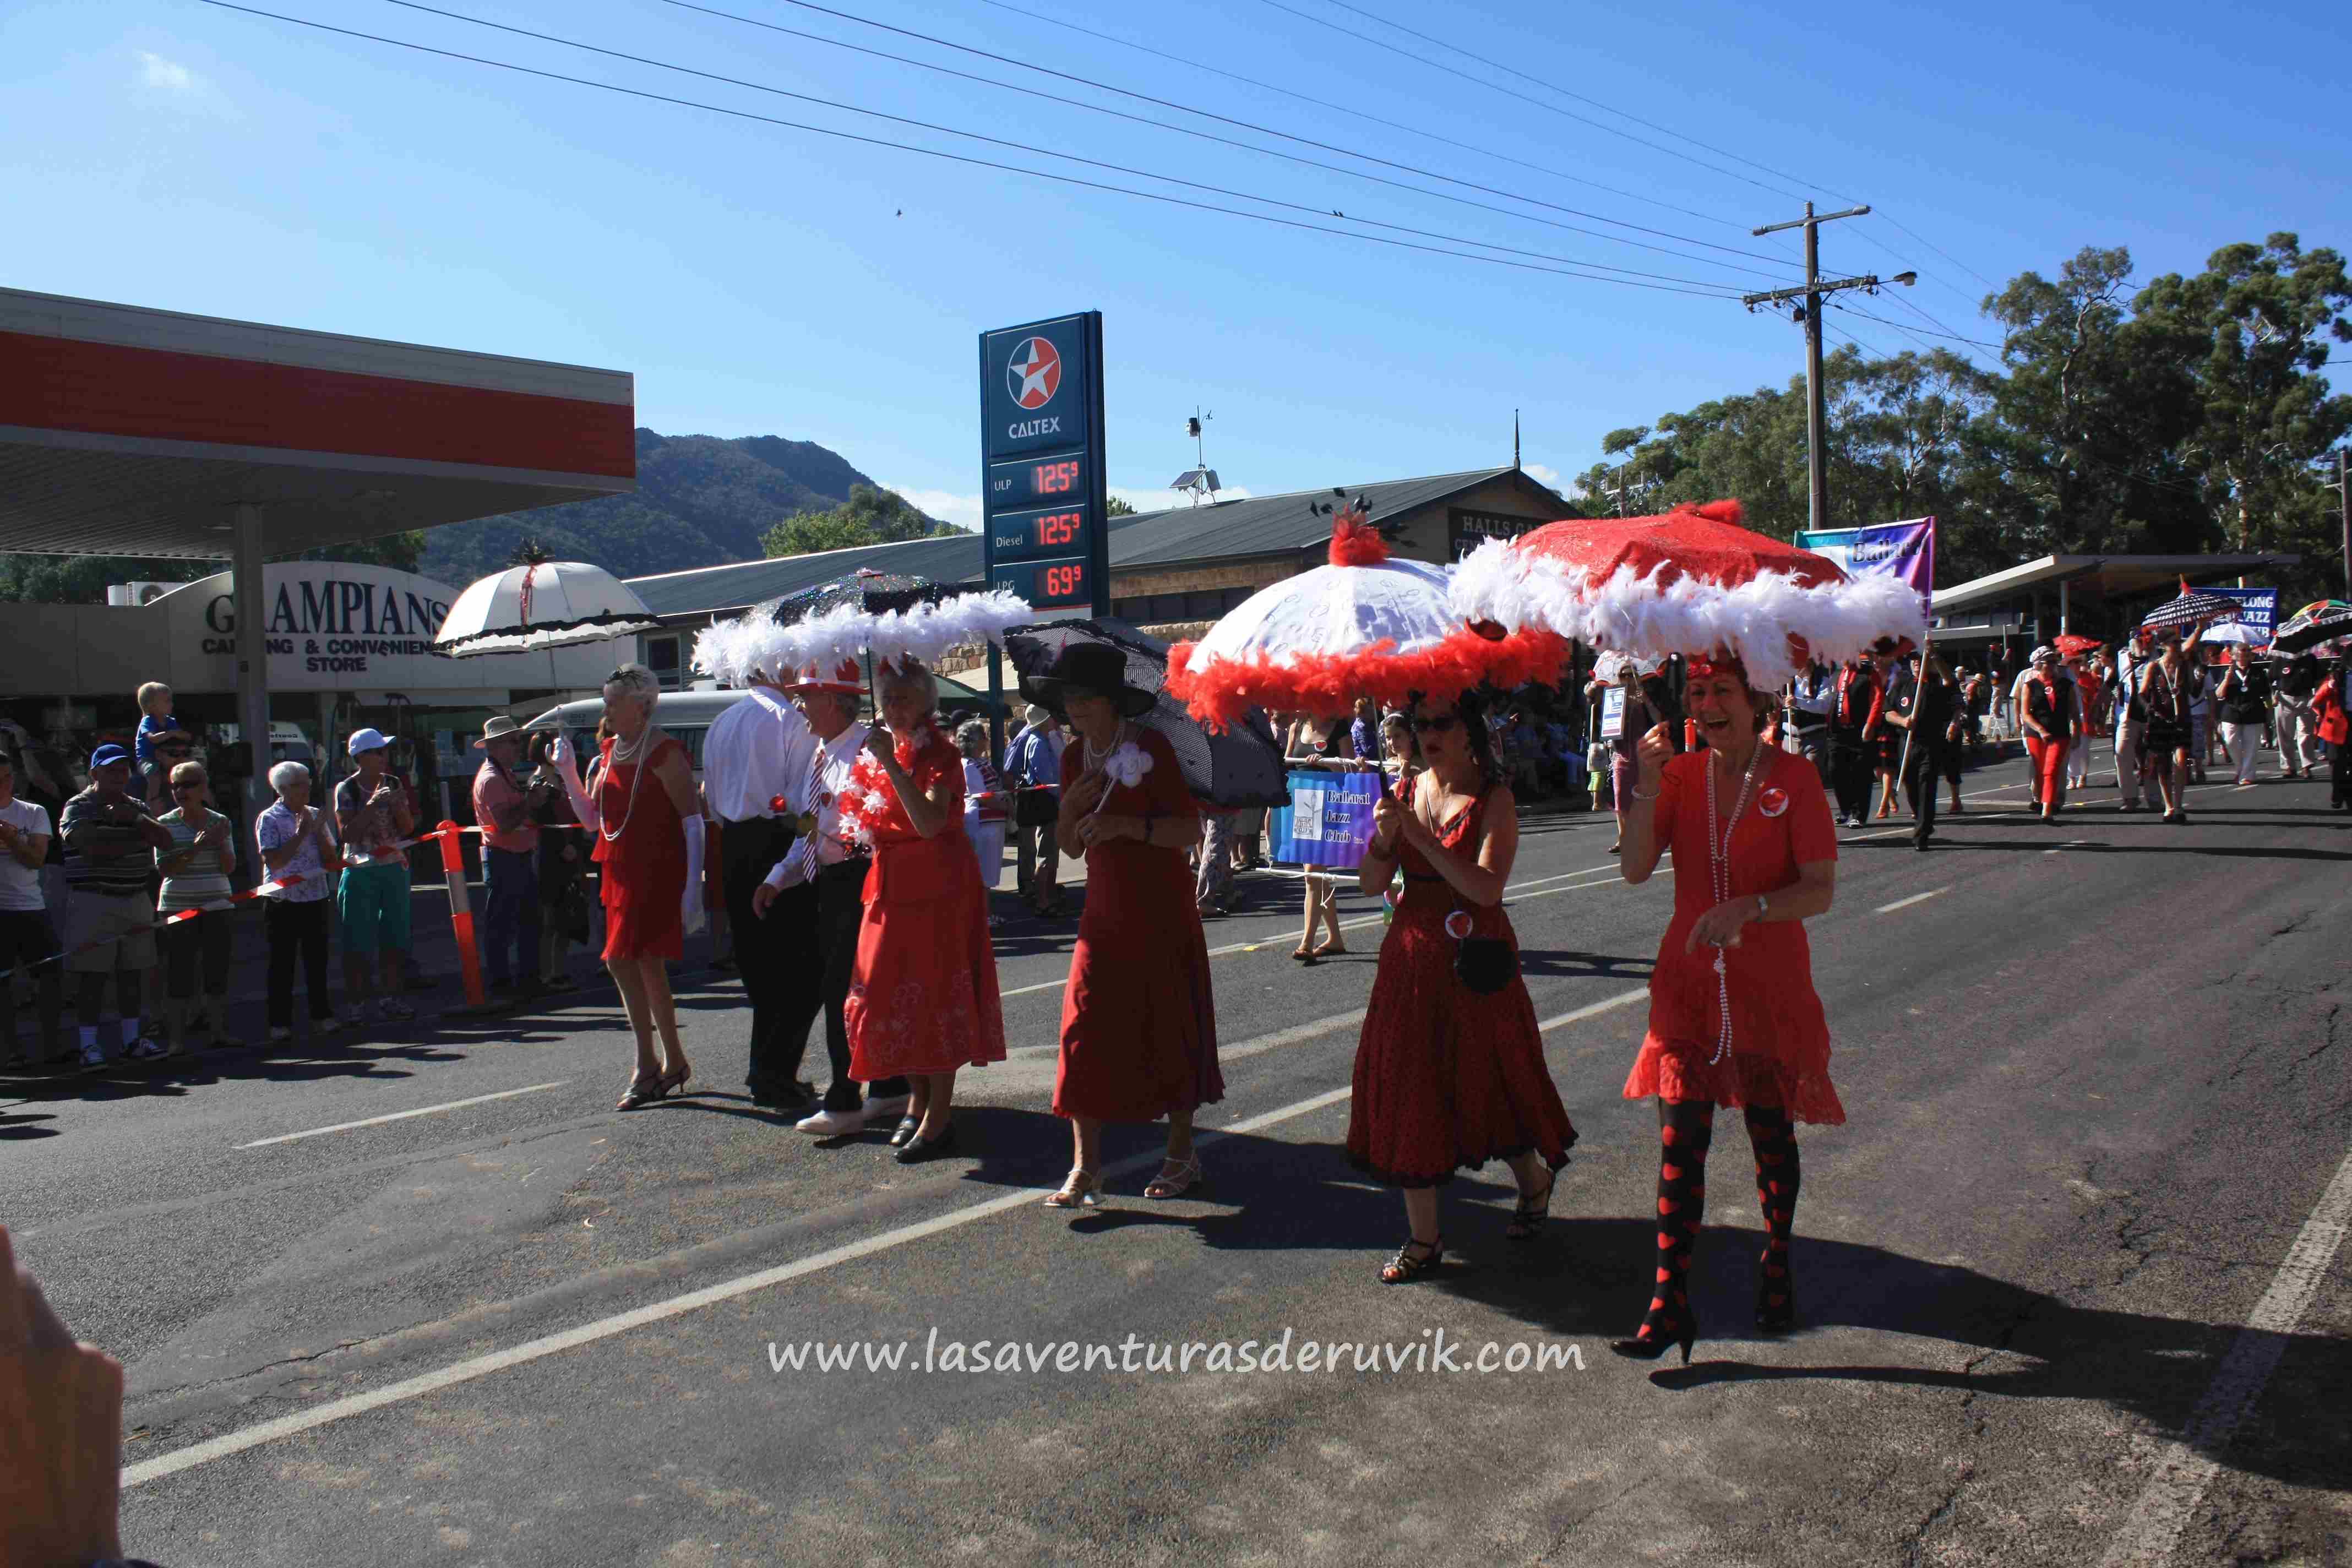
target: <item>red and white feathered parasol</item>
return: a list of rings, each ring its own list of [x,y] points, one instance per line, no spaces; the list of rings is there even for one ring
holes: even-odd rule
[[[1166,689],[1210,728],[1224,729],[1253,707],[1333,715],[1366,695],[1386,705],[1401,705],[1414,692],[1450,698],[1486,680],[1508,686],[1555,675],[1569,652],[1560,639],[1540,629],[1498,637],[1482,636],[1449,607],[1446,569],[1426,563],[1389,559],[1388,547],[1360,509],[1336,517],[1328,563],[1272,584],[1226,614],[1197,642],[1171,648]]]
[[[1738,526],[1742,511],[1738,500],[1718,500],[1652,517],[1551,522],[1513,541],[1483,543],[1455,571],[1452,606],[1463,617],[1518,628],[1539,627],[1562,637],[1644,658],[1728,652],[1740,659],[1757,688],[1773,689],[1800,672],[1808,657],[1833,664],[1889,639],[1922,639],[1927,622],[1920,596],[1908,584],[1891,574],[1850,575],[1824,557]]]

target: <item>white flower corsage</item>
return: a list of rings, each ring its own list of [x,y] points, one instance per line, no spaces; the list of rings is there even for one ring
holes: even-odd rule
[[[1133,741],[1128,741],[1116,747],[1102,764],[1103,771],[1116,786],[1131,787],[1138,786],[1154,765],[1153,758]],[[1094,810],[1097,815],[1108,802],[1110,792],[1106,790]]]

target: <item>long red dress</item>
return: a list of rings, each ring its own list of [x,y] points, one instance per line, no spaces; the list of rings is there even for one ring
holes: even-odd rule
[[[1692,925],[1717,902],[1711,882],[1707,834],[1722,829],[1706,822],[1708,752],[1676,755],[1664,765],[1654,821],[1674,864],[1675,905],[1654,968],[1648,1032],[1622,1091],[1625,1097],[1782,1109],[1796,1121],[1842,1124],[1845,1114],[1829,1077],[1830,1035],[1811,979],[1809,942],[1800,921],[1753,922],[1743,927],[1738,946],[1683,951]],[[1730,897],[1776,893],[1795,882],[1799,864],[1837,858],[1837,837],[1825,795],[1811,762],[1767,745],[1755,792],[1733,831],[1728,865]],[[1720,1046],[1723,995],[1727,992],[1733,1037],[1720,1062],[1711,1063]],[[1712,963],[1718,950],[1727,963],[1722,991]],[[1733,800],[1726,794],[1717,805],[1728,811]]]
[[[954,745],[931,728],[898,743],[898,761],[927,795],[943,780],[951,786],[947,826],[928,840],[916,832],[892,785],[872,758],[861,756],[842,800],[845,830],[872,846],[874,859],[864,888],[865,910],[845,1014],[854,1079],[867,1082],[903,1075],[937,1074],[1004,1059],[1006,1053],[997,977],[976,855],[961,824],[962,757]]]
[[[1122,838],[1088,848],[1086,901],[1065,994],[1057,1077],[1052,1109],[1058,1116],[1142,1122],[1223,1099],[1209,962],[1185,853]],[[1152,764],[1138,784],[1113,786],[1100,809],[1106,815],[1198,819],[1199,809],[1187,789],[1172,749],[1161,734],[1134,731],[1135,741]],[[1075,745],[1064,757],[1074,763],[1084,752]]]
[[[599,833],[592,857],[603,865],[602,899],[606,913],[605,959],[646,957],[680,958],[683,951],[682,905],[687,866],[681,818],[654,769],[666,756],[685,756],[685,746],[674,737],[666,737],[650,755],[631,763],[613,761],[614,740],[608,738],[601,747],[604,763],[594,798],[604,827]]]
[[[1400,1187],[1431,1187],[1451,1181],[1454,1172],[1533,1149],[1554,1171],[1565,1164],[1577,1135],[1549,1075],[1536,1013],[1522,979],[1484,996],[1467,989],[1454,975],[1457,942],[1444,930],[1447,915],[1465,903],[1409,842],[1400,851],[1406,885],[1380,952],[1377,973],[1355,1059],[1347,1155],[1351,1164]],[[1439,839],[1456,852],[1478,843],[1488,796],[1481,796],[1442,827]],[[1517,952],[1517,935],[1504,909],[1471,908],[1473,936],[1507,939]]]

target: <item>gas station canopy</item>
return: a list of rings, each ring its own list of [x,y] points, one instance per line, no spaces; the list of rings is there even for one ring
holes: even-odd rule
[[[2085,594],[2101,600],[2151,590],[2172,590],[2184,576],[2210,584],[2223,578],[2259,574],[2298,563],[2299,555],[2250,554],[2176,555],[2050,555],[1934,593],[1932,613],[1941,616],[2010,603],[2029,595],[2038,587],[2055,584],[2070,595]]]
[[[0,289],[0,551],[211,558],[235,555],[239,516],[258,521],[261,553],[280,555],[458,521],[634,489],[634,377],[620,373],[210,318]]]

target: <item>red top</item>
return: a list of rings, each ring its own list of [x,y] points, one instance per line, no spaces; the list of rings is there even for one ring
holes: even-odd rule
[[[1721,821],[1707,823],[1706,753],[1675,755],[1664,765],[1654,817],[1662,850],[1673,854],[1675,911],[1661,943],[1652,980],[1649,1029],[1624,1094],[1786,1108],[1796,1120],[1836,1123],[1845,1119],[1827,1073],[1831,1037],[1811,976],[1810,943],[1799,921],[1751,921],[1742,929],[1738,946],[1684,952],[1691,927],[1716,902],[1709,855],[1710,827],[1720,843]],[[1837,838],[1826,797],[1811,763],[1774,747],[1763,747],[1754,793],[1733,830],[1728,860],[1729,898],[1778,894],[1795,884],[1801,864],[1837,859]],[[1732,1041],[1719,1062],[1723,999],[1728,994]],[[1731,811],[1737,785],[1718,792],[1718,814]],[[1727,966],[1720,986],[1713,964],[1719,950]]]
[[[669,754],[685,755],[683,742],[667,736],[649,754],[633,762],[613,762],[614,740],[604,741],[600,751],[604,762],[594,794],[603,824],[592,857],[604,867],[602,897],[607,914],[605,958],[682,956],[686,858],[680,817],[656,770]]]

